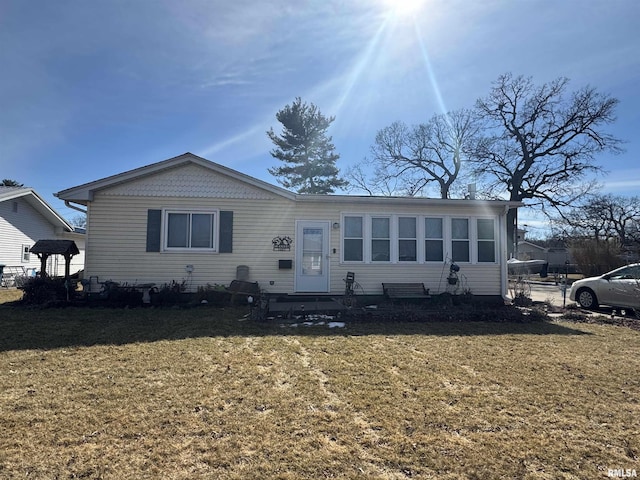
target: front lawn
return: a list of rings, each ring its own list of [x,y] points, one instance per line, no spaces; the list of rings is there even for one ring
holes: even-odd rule
[[[616,326],[545,322],[517,323],[457,322],[360,322],[332,325],[295,326],[250,322],[242,309],[47,309],[0,307],[0,478],[179,479],[215,478],[226,479],[269,478],[294,479],[343,478],[382,479],[430,478],[439,479],[566,479],[607,478],[608,469],[635,469],[640,473],[640,332]]]

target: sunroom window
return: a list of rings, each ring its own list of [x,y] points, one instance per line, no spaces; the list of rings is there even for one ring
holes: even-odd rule
[[[344,216],[344,247],[343,251],[344,261],[363,261],[363,216]]]
[[[443,218],[425,218],[425,261],[430,262],[442,262],[444,258],[443,252],[444,248],[443,222]]]
[[[469,220],[466,218],[451,218],[451,240],[452,260],[455,262],[470,262]]]
[[[477,219],[477,229],[478,251],[478,262],[495,262],[496,258],[495,249],[495,228],[493,219]]]
[[[386,217],[373,217],[371,220],[371,260],[375,262],[378,261],[390,261],[390,218]]]
[[[417,261],[417,240],[416,217],[400,217],[398,220],[398,249],[399,261],[409,261],[413,262]]]

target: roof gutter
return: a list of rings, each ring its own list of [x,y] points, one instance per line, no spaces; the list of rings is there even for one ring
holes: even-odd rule
[[[82,213],[86,215],[88,211],[77,206],[71,204],[69,200],[64,200],[64,203],[66,207],[73,209]]]

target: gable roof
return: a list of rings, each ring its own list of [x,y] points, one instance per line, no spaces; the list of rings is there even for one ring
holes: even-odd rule
[[[522,206],[522,202],[503,200],[448,199],[415,197],[401,197],[319,194],[298,194],[255,178],[188,152],[181,155],[162,161],[127,171],[74,187],[53,194],[66,202],[72,202],[84,205],[93,200],[94,193],[103,189],[109,188],[189,164],[195,164],[217,173],[263,190],[294,201],[321,203],[347,202],[372,204],[377,203],[391,204],[434,205],[451,205],[466,206],[475,208],[494,207],[510,209]]]
[[[539,245],[537,245],[527,241],[519,241],[518,244],[518,246],[528,246],[541,251],[548,251],[549,249]]]
[[[69,232],[73,232],[75,228],[61,216],[30,187],[12,187],[0,186],[0,203],[7,201],[14,200],[19,198],[24,200],[54,226],[58,226]]]
[[[40,254],[58,254],[74,256],[80,253],[74,241],[70,240],[38,240],[33,247],[30,248],[30,252]]]
[[[255,178],[187,152],[181,155],[162,161],[127,171],[101,179],[64,190],[53,195],[61,199],[85,205],[93,199],[94,192],[175,168],[189,164],[195,164],[220,174],[269,192],[293,200],[297,194]]]

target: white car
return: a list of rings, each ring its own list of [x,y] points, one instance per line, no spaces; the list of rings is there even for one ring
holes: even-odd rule
[[[591,277],[576,281],[572,284],[570,292],[570,299],[577,302],[582,308],[594,309],[601,305],[605,305],[613,307],[634,309],[636,312],[640,312],[640,263],[621,267],[598,277]]]

